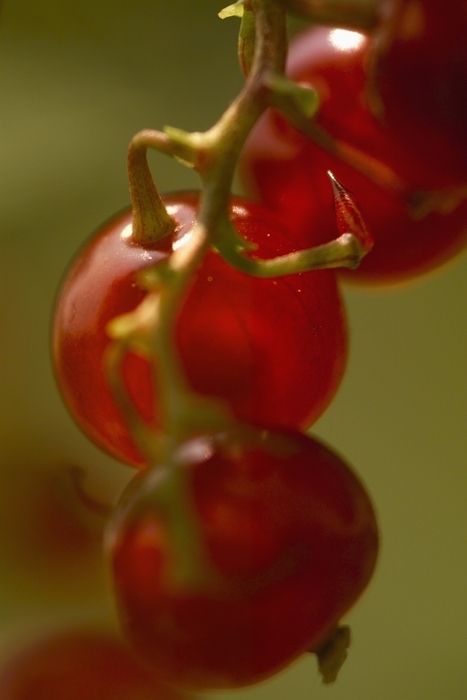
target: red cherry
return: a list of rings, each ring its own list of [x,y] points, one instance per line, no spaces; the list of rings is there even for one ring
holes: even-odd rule
[[[112,636],[99,631],[76,629],[59,633],[37,641],[13,656],[0,671],[0,695],[3,700],[133,700],[183,700],[184,696],[180,692],[168,687],[137,662],[125,646]]]
[[[362,33],[320,28],[307,30],[291,42],[287,74],[296,81],[313,85],[319,91],[320,107],[314,121],[335,139],[345,143],[393,171],[407,187],[408,198],[424,191],[456,191],[451,202],[444,200],[445,212],[432,211],[417,220],[402,195],[375,182],[354,167],[325,151],[289,125],[277,114],[270,111],[260,121],[247,141],[241,160],[241,174],[249,193],[287,220],[298,246],[305,247],[335,238],[335,223],[332,212],[332,199],[326,171],[331,170],[341,182],[353,192],[361,208],[362,214],[374,238],[374,248],[355,271],[343,272],[348,280],[375,283],[390,283],[408,279],[437,267],[457,254],[467,243],[467,201],[462,201],[467,180],[467,163],[449,134],[433,130],[431,125],[419,125],[409,133],[401,124],[404,115],[382,123],[369,110],[366,99],[367,64],[369,41]]]
[[[274,279],[258,279],[235,270],[214,252],[210,251],[197,275],[176,324],[176,341],[189,382],[196,391],[226,400],[237,417],[243,420],[306,427],[315,421],[331,401],[343,376],[347,354],[347,331],[344,311],[333,272],[322,270]],[[131,242],[131,212],[125,211],[103,226],[78,256],[65,280],[58,299],[53,328],[53,350],[56,375],[64,398],[73,416],[87,435],[116,458],[133,465],[141,465],[144,461],[134,444],[105,380],[102,365],[104,352],[109,342],[105,328],[111,319],[135,308],[145,294],[137,283],[136,273],[168,255],[166,243],[149,249]],[[258,246],[255,256],[269,258],[295,250],[288,229],[271,213],[259,206],[235,197],[231,203],[230,216],[238,232]],[[153,397],[148,361],[130,352],[124,361],[123,370],[128,391],[142,416],[158,424],[157,397]],[[193,228],[199,201],[199,193],[179,193],[164,197],[168,209],[179,225],[175,245],[183,245]]]
[[[178,469],[182,469],[191,489],[195,521],[214,572],[201,582],[176,583],[174,575],[174,543],[166,504],[161,505],[160,492],[167,492],[167,472],[163,469],[140,473],[132,480],[117,509],[109,531],[108,544],[118,609],[124,635],[143,659],[166,679],[189,689],[230,688],[256,683],[276,673],[306,651],[320,648],[365,588],[374,570],[378,546],[378,534],[373,508],[362,484],[339,456],[314,439],[292,430],[262,431],[254,443],[238,435],[203,436],[181,445]]]

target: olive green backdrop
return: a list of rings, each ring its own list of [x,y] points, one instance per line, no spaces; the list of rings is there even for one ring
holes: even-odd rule
[[[128,202],[125,162],[127,144],[133,133],[145,127],[161,128],[165,124],[196,131],[210,127],[243,84],[236,60],[237,21],[216,18],[223,2],[204,0],[4,0],[0,16],[0,649],[2,657],[26,638],[74,620],[112,620],[112,603],[99,543],[101,524],[97,516],[86,516],[90,542],[54,556],[28,506],[35,501],[37,475],[52,469],[60,473],[59,488],[74,498],[64,474],[72,463],[87,469],[86,489],[102,500],[115,499],[132,472],[101,454],[80,434],[63,407],[53,381],[48,348],[49,323],[55,290],[72,254],[99,223]],[[465,700],[467,641],[467,428],[467,259],[465,255],[440,272],[413,285],[383,292],[345,288],[352,338],[349,370],[339,395],[314,430],[347,457],[365,481],[376,503],[382,530],[382,552],[377,574],[368,592],[348,617],[355,638],[349,658],[335,686],[321,687],[313,658],[307,657],[269,683],[239,692],[209,694],[212,699],[293,700]],[[155,179],[161,191],[196,186],[196,175],[161,155],[150,158]]]

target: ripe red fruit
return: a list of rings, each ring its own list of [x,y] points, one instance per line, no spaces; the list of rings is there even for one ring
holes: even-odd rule
[[[110,635],[92,630],[79,629],[65,631],[35,642],[12,657],[0,672],[0,697],[4,700],[137,700],[183,700],[180,692],[169,688],[135,660],[126,647]]]
[[[196,391],[226,400],[236,416],[244,420],[304,427],[315,421],[331,401],[343,376],[347,353],[347,332],[345,315],[333,272],[317,271],[274,279],[257,279],[233,269],[216,253],[210,252],[197,274],[176,324],[176,341],[188,380]],[[109,341],[105,328],[111,319],[135,308],[145,295],[136,279],[137,272],[168,256],[166,243],[148,249],[131,242],[131,212],[125,211],[104,225],[79,254],[65,280],[58,299],[53,328],[53,352],[56,375],[65,401],[77,422],[87,435],[116,458],[133,465],[143,464],[143,458],[134,445],[103,375],[102,360]],[[267,259],[293,250],[288,230],[274,215],[259,206],[234,197],[229,214],[237,230],[249,240],[258,244],[257,255]],[[123,372],[130,396],[143,417],[158,423],[157,397],[153,397],[148,360],[129,352],[123,363]],[[175,245],[183,245],[193,226],[199,201],[198,193],[177,193],[163,199],[179,226]]]
[[[111,560],[117,604],[124,635],[141,656],[168,680],[186,688],[234,688],[258,682],[278,672],[306,651],[316,650],[328,638],[341,618],[364,590],[374,569],[379,544],[374,511],[364,487],[342,459],[319,442],[294,430],[266,431],[258,432],[255,441],[236,435],[202,436],[180,446],[178,470],[182,470],[191,491],[194,519],[213,570],[203,581],[176,583],[170,509],[160,501],[167,492],[169,473],[163,469],[138,473],[123,496],[111,522],[107,544]]]
[[[451,135],[422,122],[405,121],[405,112],[393,113],[382,123],[368,108],[366,86],[369,39],[360,33],[335,29],[311,28],[291,41],[287,72],[290,77],[299,82],[313,85],[319,93],[321,103],[314,122],[333,137],[392,170],[406,186],[403,194],[384,187],[339,158],[325,151],[310,139],[296,131],[279,114],[269,111],[260,121],[246,142],[240,168],[247,191],[266,206],[287,219],[298,245],[304,247],[328,241],[335,236],[335,224],[331,214],[332,200],[326,174],[328,168],[355,196],[376,244],[354,272],[342,271],[347,280],[374,283],[392,283],[408,279],[435,268],[458,253],[467,243],[467,163]],[[440,191],[444,195],[438,203],[443,211],[432,211],[417,219],[407,203],[416,203],[420,192]]]

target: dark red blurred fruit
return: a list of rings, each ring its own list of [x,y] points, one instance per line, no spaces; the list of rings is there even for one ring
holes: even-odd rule
[[[382,22],[375,38],[372,82],[377,94],[379,104],[374,105],[376,114],[389,123],[397,119],[407,132],[413,133],[421,123],[423,132],[430,124],[435,134],[440,130],[450,134],[465,158],[467,157],[467,13],[464,0],[400,0],[394,3],[389,21]]]
[[[367,585],[374,569],[378,546],[378,533],[373,509],[363,485],[339,456],[312,438],[292,430],[260,431],[254,439],[240,435],[202,436],[182,445],[177,458],[191,489],[194,520],[212,568],[203,580],[176,582],[175,532],[179,531],[166,502],[160,503],[168,487],[168,472],[163,468],[137,474],[124,494],[109,527],[108,546],[122,631],[141,656],[168,680],[192,689],[240,687],[258,682],[278,672],[306,651],[320,646]],[[192,548],[188,538],[184,549]]]
[[[4,700],[180,700],[187,697],[168,687],[138,663],[126,648],[116,639],[101,632],[86,630],[70,630],[37,641],[12,657],[0,671],[0,697]]]

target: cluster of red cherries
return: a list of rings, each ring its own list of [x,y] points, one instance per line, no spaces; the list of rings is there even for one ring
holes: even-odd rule
[[[274,260],[336,239],[336,217],[328,170],[354,194],[375,242],[356,270],[315,269],[263,278],[236,269],[211,245],[194,273],[173,324],[173,347],[193,396],[212,398],[229,419],[193,433],[167,434],[164,407],[156,387],[165,384],[158,356],[131,344],[120,356],[118,383],[110,381],[105,362],[113,342],[108,325],[142,307],[148,293],[141,274],[157,271],[189,242],[203,204],[200,192],[178,192],[161,197],[173,226],[167,235],[149,243],[133,238],[133,210],[123,210],[102,226],[77,256],[62,285],[54,316],[53,351],[56,375],[66,405],[85,434],[107,453],[137,470],[112,514],[106,542],[122,635],[146,670],[130,671],[141,685],[149,672],[176,688],[192,690],[241,687],[269,678],[306,652],[316,652],[326,680],[333,680],[343,632],[339,622],[365,589],[376,566],[379,530],[371,500],[358,477],[338,454],[305,432],[329,406],[343,377],[349,347],[346,317],[338,286],[341,279],[368,284],[387,284],[412,279],[453,257],[467,242],[467,168],[465,128],[467,121],[467,77],[466,14],[460,0],[379,0],[365,19],[365,32],[346,27],[309,27],[292,39],[287,64],[288,79],[314,90],[318,108],[313,117],[291,120],[272,108],[264,113],[247,138],[238,166],[248,197],[230,197],[228,217],[239,238],[249,244],[249,259]],[[158,437],[170,459],[156,461],[135,425]],[[316,10],[314,0],[283,0],[283,4],[313,21]],[[62,642],[38,654],[66,654],[67,644]],[[99,698],[113,700],[114,684],[100,687]],[[70,645],[78,659],[86,645],[77,639]],[[111,678],[110,672],[93,669],[88,677]],[[123,387],[125,410],[114,389]],[[178,697],[179,690],[165,688],[166,697]],[[33,697],[24,693],[10,696],[13,700]]]

